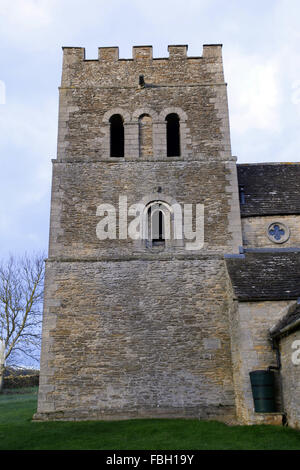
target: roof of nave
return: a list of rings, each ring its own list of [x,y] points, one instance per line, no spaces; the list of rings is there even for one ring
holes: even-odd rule
[[[300,163],[260,163],[256,164],[237,164],[238,181],[240,190],[243,194],[243,198],[241,198],[241,216],[244,217],[270,215],[300,214]]]
[[[240,301],[275,300],[297,300],[300,296],[300,248],[282,248],[280,249],[246,249],[241,255],[225,255],[227,268],[231,281],[235,297]]]

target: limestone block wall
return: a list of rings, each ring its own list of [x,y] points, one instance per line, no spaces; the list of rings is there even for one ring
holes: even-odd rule
[[[235,414],[228,315],[228,305],[225,266],[221,255],[218,259],[164,259],[159,257],[119,262],[47,262],[47,296],[45,300],[44,327],[41,376],[37,419],[114,419],[146,416],[214,418],[231,421]]]
[[[298,330],[280,339],[280,347],[282,367],[281,373],[282,377],[284,408],[287,415],[288,425],[300,429],[300,364],[294,363],[292,356],[296,351],[296,347],[292,348],[294,341],[300,341],[300,331]],[[299,363],[300,353],[296,355]],[[299,350],[299,342],[297,349]]]
[[[184,204],[194,204],[193,210],[195,215],[195,204],[204,204],[204,251],[215,252],[238,252],[238,248],[241,243],[241,230],[236,189],[235,165],[224,165],[224,163],[176,162],[151,162],[110,162],[75,163],[54,162],[53,175],[50,233],[50,249],[49,253],[50,257],[78,258],[107,257],[111,256],[118,257],[131,255],[149,251],[144,243],[138,243],[130,238],[120,239],[118,231],[115,239],[100,240],[96,235],[96,226],[103,217],[97,216],[97,207],[104,203],[113,205],[116,211],[118,228],[119,226],[119,196],[127,196],[128,208],[133,204],[141,202],[147,203],[157,199],[179,203],[184,210]],[[184,245],[175,247],[177,252],[187,253]],[[134,218],[128,216],[127,225]],[[175,251],[171,246],[170,251]]]
[[[253,370],[265,369],[271,365],[277,366],[275,351],[272,350],[272,346],[269,337],[269,331],[286,313],[293,301],[265,301],[261,302],[235,302],[231,310],[232,359],[237,417],[242,424],[254,424],[260,422],[260,418],[255,414],[249,374]],[[281,391],[277,390],[278,396]]]
[[[246,248],[273,248],[300,247],[300,215],[289,215],[283,216],[272,215],[268,216],[247,217],[241,219],[242,223],[243,245]],[[289,238],[282,243],[274,243],[267,235],[268,226],[275,223],[284,224],[289,231]]]
[[[125,159],[131,160],[140,159],[166,159],[166,116],[170,113],[177,113],[180,119],[181,159],[202,160],[231,160],[227,95],[226,86],[224,82],[221,46],[204,46],[202,57],[187,57],[186,46],[169,46],[169,58],[153,59],[151,47],[141,47],[133,48],[133,59],[118,59],[118,48],[99,48],[99,60],[84,60],[84,48],[64,48],[63,72],[60,93],[58,146],[58,160],[104,160],[109,158],[109,118],[114,114],[120,114],[124,120],[125,142]],[[139,151],[139,117],[146,114],[152,119],[153,151]],[[146,86],[139,86],[139,77],[142,73]]]
[[[49,254],[45,292],[41,378],[37,419],[108,419],[146,416],[187,417],[234,419],[235,412],[228,312],[229,298],[224,253],[238,253],[242,240],[235,157],[231,157],[227,99],[220,46],[204,46],[202,57],[188,58],[186,46],[169,46],[169,58],[153,59],[151,46],[134,47],[132,59],[118,59],[118,48],[99,48],[99,60],[85,60],[83,48],[64,48],[64,54],[59,113],[58,152],[53,169]],[[160,200],[169,203],[204,205],[204,246],[199,250],[189,251],[181,244],[166,244],[163,250],[154,252],[139,240],[133,240],[129,237],[100,240],[96,235],[98,205],[106,203],[118,209],[120,196],[126,196],[128,205]],[[115,114],[121,114],[124,126],[125,153],[123,158],[110,158],[110,117]],[[180,156],[167,157],[166,138],[166,115],[176,113],[180,120]],[[144,86],[138,85],[141,73],[146,81]],[[140,123],[145,114],[148,122]]]

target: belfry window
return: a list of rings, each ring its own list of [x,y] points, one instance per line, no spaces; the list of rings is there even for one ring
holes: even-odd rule
[[[179,117],[176,113],[172,113],[166,116],[167,127],[166,132],[167,130],[167,156],[170,157],[176,156],[180,156],[180,124]]]
[[[122,116],[118,114],[114,114],[109,120],[110,124],[110,157],[124,157],[124,126]]]

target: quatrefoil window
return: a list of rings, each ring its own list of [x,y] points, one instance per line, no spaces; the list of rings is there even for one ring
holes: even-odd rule
[[[269,234],[273,237],[278,241],[285,235],[285,230],[281,228],[280,227],[277,223],[276,225],[275,223],[274,228],[269,229]]]
[[[290,234],[289,228],[282,223],[280,222],[272,222],[274,223],[270,224],[267,230],[267,235],[270,240],[275,243],[282,243],[286,242],[289,238]]]

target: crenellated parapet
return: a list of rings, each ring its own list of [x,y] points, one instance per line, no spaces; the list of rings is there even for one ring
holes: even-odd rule
[[[84,47],[63,47],[63,66],[60,96],[58,155],[58,160],[75,159],[103,160],[114,157],[110,154],[111,124],[109,119],[116,114],[123,121],[124,133],[124,151],[120,152],[125,160],[148,158],[152,160],[168,158],[167,139],[167,116],[173,114],[180,121],[176,150],[173,156],[184,159],[209,160],[231,160],[226,85],[224,81],[222,57],[222,45],[204,45],[201,56],[188,56],[188,45],[168,45],[168,57],[154,58],[152,45],[140,45],[132,47],[132,58],[120,58],[118,47],[98,47],[98,58],[92,60],[86,59]],[[144,114],[151,137],[146,141],[151,143],[151,147],[144,156],[140,143],[142,139],[140,134],[144,128],[140,119]]]
[[[166,58],[153,58],[153,47],[150,45],[132,46],[132,59],[119,59],[119,47],[116,46],[112,47],[98,47],[98,61],[133,60],[137,61],[140,60],[153,60],[168,59]],[[188,45],[168,45],[169,58],[170,60],[177,59],[195,59],[195,57],[188,57],[187,53],[188,49]],[[72,62],[85,60],[85,47],[62,47],[64,53],[64,57],[71,58],[70,64]],[[203,45],[203,58],[222,58],[222,44],[210,44],[208,45]],[[202,58],[197,56],[196,58]]]
[[[110,85],[136,86],[136,73],[145,74],[145,82],[161,85],[179,82],[183,83],[202,83],[223,82],[222,44],[203,45],[203,56],[191,57],[187,55],[188,45],[168,45],[168,57],[153,58],[153,49],[151,45],[132,46],[132,58],[119,58],[119,47],[98,47],[98,59],[85,59],[85,47],[63,47],[63,67],[62,86],[86,86],[99,84],[103,86]]]

